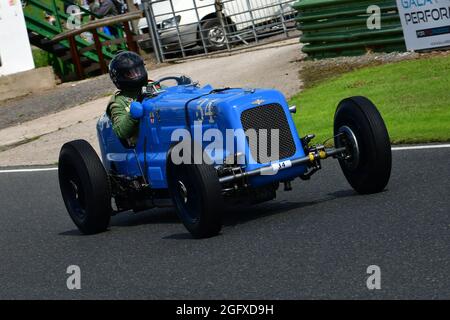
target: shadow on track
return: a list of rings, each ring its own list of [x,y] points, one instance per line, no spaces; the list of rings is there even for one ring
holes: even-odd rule
[[[287,213],[292,214],[292,210],[299,210],[325,202],[341,198],[360,196],[354,191],[351,189],[330,193],[325,197],[321,199],[313,201],[303,201],[295,202],[287,200],[272,201],[256,205],[239,205],[234,207],[230,207],[224,217],[223,223],[224,227],[232,227],[243,224],[266,217]],[[164,209],[154,209],[140,213],[121,213],[111,219],[111,227],[130,227],[153,224],[168,224],[181,223],[173,208],[166,208]],[[162,239],[171,240],[196,240],[187,232],[183,233],[179,233],[163,237]],[[62,236],[84,236],[76,229],[59,233]],[[305,215],[308,211],[299,211]]]
[[[273,201],[257,205],[242,205],[231,208],[224,217],[223,223],[224,227],[232,227],[243,224],[266,217],[287,213],[292,214],[291,210],[298,210],[319,204],[325,202],[334,200],[340,198],[359,196],[354,190],[351,189],[347,190],[343,190],[331,193],[329,193],[327,197],[319,200],[307,202],[295,202],[283,200],[279,201]],[[186,232],[187,233],[179,233],[164,237],[162,239],[175,240],[194,240],[190,234]],[[299,213],[307,213],[306,211],[302,211]]]

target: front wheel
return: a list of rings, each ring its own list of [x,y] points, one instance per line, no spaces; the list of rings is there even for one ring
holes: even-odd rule
[[[384,122],[379,112],[373,103],[367,98],[358,96],[345,99],[340,102],[335,113],[334,123],[335,147],[347,147],[347,157],[339,159],[340,165],[346,178],[352,187],[359,193],[364,194],[368,194],[380,192],[384,190],[390,178],[392,162],[390,139]]]
[[[108,176],[102,164],[95,151],[89,143],[83,140],[76,140],[65,144],[62,148],[60,152],[58,168],[59,182],[62,195],[66,208],[71,218],[80,231],[84,234],[95,234],[105,231],[108,227],[112,211],[111,206],[111,194]]]
[[[211,165],[203,164],[174,164],[171,160],[170,154],[168,158],[167,177],[168,187],[177,210],[178,215],[184,225],[194,238],[205,238],[215,236],[220,232],[222,225],[222,208],[223,210],[221,188],[216,171]]]

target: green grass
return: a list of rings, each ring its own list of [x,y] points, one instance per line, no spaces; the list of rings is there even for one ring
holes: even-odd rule
[[[360,95],[365,96],[372,100],[378,108],[386,123],[392,143],[450,142],[450,54],[449,56],[406,61],[378,66],[364,68],[318,83],[293,97],[289,103],[298,106],[299,111],[294,118],[300,135],[315,133],[317,137],[316,143],[321,143],[326,139],[332,136],[334,112],[339,101],[350,96]]]
[[[32,53],[34,61],[36,68],[45,67],[50,65],[50,58],[48,52],[42,50],[38,48],[33,48],[32,51]]]

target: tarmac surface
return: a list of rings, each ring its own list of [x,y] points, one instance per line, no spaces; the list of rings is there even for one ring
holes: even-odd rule
[[[0,299],[84,299],[88,298],[184,299],[387,299],[450,299],[450,202],[449,197],[450,183],[449,148],[419,150],[399,150],[393,152],[393,170],[391,180],[386,191],[378,194],[362,196],[351,190],[336,161],[324,161],[324,169],[308,182],[295,181],[293,192],[279,192],[277,200],[251,207],[237,207],[227,214],[222,234],[211,239],[193,240],[178,220],[173,209],[157,210],[141,214],[121,214],[113,218],[110,231],[92,236],[81,236],[66,212],[60,194],[56,171],[32,172],[0,172],[0,257]],[[75,264],[81,268],[81,290],[67,290],[67,267]],[[375,264],[381,268],[381,290],[368,290],[366,283],[368,277],[367,268]]]

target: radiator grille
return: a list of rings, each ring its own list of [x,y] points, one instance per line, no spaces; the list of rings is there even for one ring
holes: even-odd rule
[[[277,104],[272,104],[255,107],[247,110],[241,113],[241,121],[244,131],[255,128],[257,139],[253,139],[247,134],[247,138],[252,156],[259,163],[267,163],[272,161],[276,161],[293,156],[296,152],[296,148],[288,122],[284,111],[281,105]],[[279,146],[278,157],[275,151],[273,155],[271,153],[272,147],[272,129],[279,129]],[[267,142],[265,142],[263,138],[261,142],[261,129],[267,130]],[[258,153],[258,144],[260,148]]]

